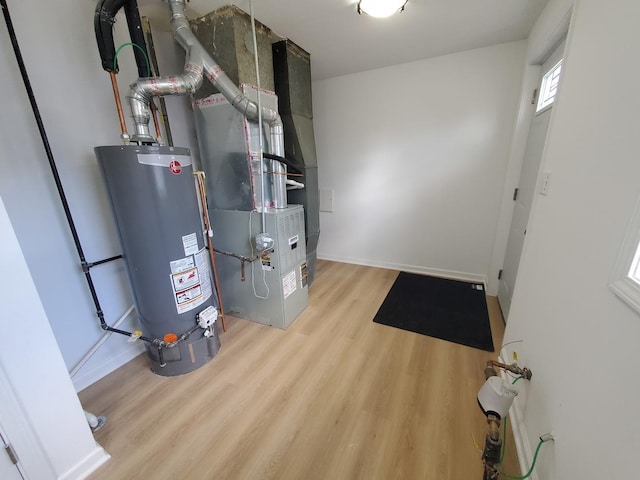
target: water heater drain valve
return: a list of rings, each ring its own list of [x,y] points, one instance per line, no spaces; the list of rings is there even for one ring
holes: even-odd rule
[[[198,323],[201,328],[207,329],[214,324],[218,317],[218,312],[216,308],[212,306],[209,306],[198,314]]]

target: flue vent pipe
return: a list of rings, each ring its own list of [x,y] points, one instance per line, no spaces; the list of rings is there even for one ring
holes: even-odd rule
[[[186,50],[185,70],[183,75],[153,78],[142,78],[132,85],[128,97],[133,115],[136,131],[132,139],[143,143],[155,141],[149,132],[150,106],[151,97],[156,96],[194,93],[200,86],[204,75],[237,110],[251,120],[258,121],[259,105],[247,98],[203,47],[192,32],[185,14],[185,0],[168,0],[171,17],[170,22],[174,32],[174,39]],[[271,149],[274,154],[284,156],[284,142],[282,121],[276,110],[264,107],[261,111],[262,120],[269,125]]]

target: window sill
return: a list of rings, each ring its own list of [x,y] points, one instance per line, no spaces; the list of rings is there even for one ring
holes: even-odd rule
[[[554,103],[555,102],[553,102],[538,110],[536,110],[535,115],[536,116],[540,115],[551,109]]]
[[[614,293],[630,307],[640,314],[640,285],[628,277],[624,277],[610,283],[609,286]]]

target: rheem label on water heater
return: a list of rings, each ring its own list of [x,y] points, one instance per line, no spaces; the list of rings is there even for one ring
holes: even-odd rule
[[[171,173],[175,175],[179,175],[180,174],[182,170],[182,166],[179,161],[175,160],[170,162],[169,167]]]

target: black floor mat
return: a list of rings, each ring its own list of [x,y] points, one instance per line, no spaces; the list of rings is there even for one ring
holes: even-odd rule
[[[374,318],[374,322],[434,337],[456,343],[492,352],[494,351],[485,293],[483,285],[453,280],[401,272]]]

